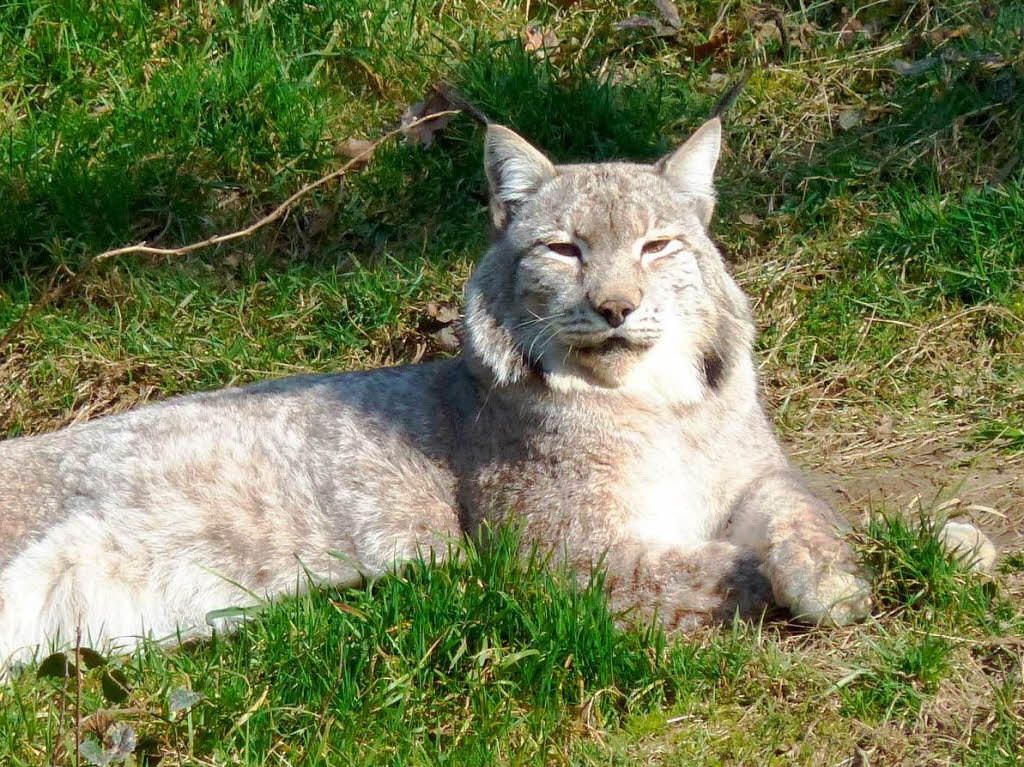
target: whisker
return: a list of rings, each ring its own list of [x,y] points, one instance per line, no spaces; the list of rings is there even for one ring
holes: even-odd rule
[[[555,326],[552,332],[548,337],[543,343],[540,351],[540,355],[543,356],[547,348],[554,339],[559,333],[560,329],[559,327]]]
[[[535,358],[533,356],[533,349],[540,337],[543,333],[547,326],[544,326],[539,329],[533,339],[527,351],[526,355],[531,361],[535,361]]]
[[[540,328],[534,338],[527,352],[527,357],[533,360],[538,359],[533,357],[533,350],[537,343],[543,336],[546,330],[553,329],[549,336],[541,345],[541,353],[545,347],[558,333],[560,328],[554,321],[550,321],[548,324]]]
[[[528,310],[535,319],[530,319],[513,326],[513,330],[521,328],[528,325],[551,320],[564,316],[568,312],[564,311],[545,317],[541,317],[531,310]]]

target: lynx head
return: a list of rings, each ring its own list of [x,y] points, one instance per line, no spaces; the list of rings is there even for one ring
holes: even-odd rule
[[[720,150],[720,126],[717,119],[704,124],[683,146],[653,165],[606,163],[557,166],[507,127],[489,126],[484,154],[497,240],[469,282],[467,308],[467,355],[471,363],[499,383],[512,383],[537,372],[552,389],[652,392],[676,402],[697,402],[716,388],[739,360],[748,361],[752,332],[745,297],[734,284],[706,231],[714,208],[713,173]]]

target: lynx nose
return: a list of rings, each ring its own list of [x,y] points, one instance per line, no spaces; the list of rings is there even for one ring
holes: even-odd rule
[[[627,316],[636,309],[635,305],[630,301],[623,299],[613,299],[605,301],[596,307],[598,312],[604,317],[609,326],[613,328],[617,328],[623,324]]]

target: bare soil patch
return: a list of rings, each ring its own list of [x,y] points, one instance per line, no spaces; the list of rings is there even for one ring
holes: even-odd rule
[[[833,503],[854,525],[862,523],[873,510],[897,511],[910,514],[924,513],[967,519],[991,534],[1004,552],[1024,550],[1024,456],[985,450],[971,450],[956,432],[921,432],[909,434],[893,433],[886,437],[856,438],[835,433],[801,435],[793,452],[794,459],[804,467],[814,488]]]

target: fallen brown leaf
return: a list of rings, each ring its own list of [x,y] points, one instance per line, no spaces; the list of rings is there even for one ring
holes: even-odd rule
[[[461,346],[461,340],[455,327],[453,326],[446,326],[435,332],[430,334],[431,337],[434,341],[443,351],[451,353],[457,352]]]
[[[410,106],[406,109],[401,118],[401,125],[406,126],[431,115],[456,109],[458,108],[448,100],[442,88],[434,86],[429,89],[427,96],[424,100]],[[448,126],[454,118],[454,114],[446,114],[411,127],[404,132],[409,142],[426,147],[431,146],[436,133]]]
[[[952,30],[940,27],[933,29],[926,33],[927,40],[934,46],[937,47],[949,40],[959,38],[972,31],[970,25],[964,24]]]
[[[791,44],[796,48],[806,53],[813,49],[813,44],[811,40],[811,36],[818,31],[817,25],[811,22],[810,22],[793,27],[791,37]]]
[[[354,159],[359,157],[361,162],[366,162],[370,160],[374,146],[374,142],[365,139],[353,138],[348,138],[336,143],[334,150],[335,156],[342,156]]]
[[[418,323],[420,331],[428,336],[433,342],[435,346],[446,352],[450,353],[457,352],[461,345],[460,332],[461,328],[459,308],[457,304],[449,302],[428,302],[424,308],[424,312]],[[427,350],[423,349],[417,351],[420,356]]]
[[[457,319],[460,315],[459,307],[456,304],[448,302],[428,302],[425,308],[425,312],[429,318],[446,325]]]
[[[843,23],[839,30],[839,37],[842,44],[848,44],[852,42],[862,28],[862,24],[857,18],[850,18]]]
[[[866,22],[862,22],[856,18],[850,18],[842,23],[839,29],[839,39],[841,44],[848,45],[852,43],[859,37],[868,40],[872,39],[878,35],[881,30],[881,24],[876,20]]]
[[[525,36],[524,49],[528,52],[535,52],[541,55],[553,55],[558,49],[560,45],[560,41],[556,34],[551,30],[544,30],[540,27],[536,25],[531,25],[525,29]]]
[[[763,44],[771,42],[782,42],[782,38],[779,26],[773,21],[765,21],[756,23],[753,29],[753,36],[756,41]]]
[[[715,55],[721,49],[730,43],[730,38],[728,32],[722,31],[711,36],[706,42],[694,47],[691,55],[694,63],[699,63]]]

